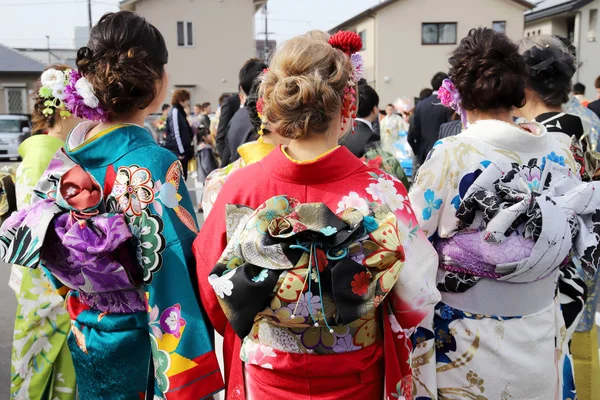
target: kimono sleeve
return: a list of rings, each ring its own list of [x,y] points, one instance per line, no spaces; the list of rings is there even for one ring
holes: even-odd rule
[[[411,205],[407,202],[403,207],[395,210],[399,230],[403,243],[405,258],[402,269],[393,288],[394,296],[390,299],[395,317],[404,329],[414,329],[427,315],[433,313],[433,308],[440,300],[440,294],[436,287],[436,276],[438,265],[438,257],[437,253],[421,229]],[[406,190],[400,182],[395,181],[396,190],[399,195],[406,197]]]
[[[429,239],[433,240],[441,230],[446,230],[452,231],[456,223],[454,218],[455,212],[460,203],[460,197],[458,196],[457,185],[458,172],[455,167],[453,138],[436,142],[428,158],[420,167],[415,181],[411,188],[409,197],[417,219],[422,230]]]
[[[140,221],[142,259],[146,262],[144,279],[148,301],[149,326],[155,377],[155,395],[172,399],[204,398],[222,389],[223,383],[213,345],[212,330],[205,320],[192,278],[194,263],[192,244],[198,230],[191,200],[182,177],[181,163],[169,155],[171,163],[165,171],[152,171],[155,199],[150,208],[151,212],[143,212]],[[150,250],[164,248],[161,253]],[[137,216],[133,221],[134,226],[138,221]]]

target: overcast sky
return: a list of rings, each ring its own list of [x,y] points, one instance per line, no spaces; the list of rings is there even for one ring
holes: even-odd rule
[[[0,0],[0,43],[14,47],[31,47],[46,48],[46,35],[50,36],[51,48],[73,48],[73,34],[75,26],[84,26],[88,24],[87,0]],[[269,31],[274,33],[273,37],[280,41],[312,29],[326,30],[379,2],[379,0],[269,0]],[[104,13],[118,10],[119,0],[92,0],[93,22],[97,21]],[[256,16],[256,31],[264,32],[264,15],[260,10]],[[261,39],[265,37],[260,35],[256,37]]]

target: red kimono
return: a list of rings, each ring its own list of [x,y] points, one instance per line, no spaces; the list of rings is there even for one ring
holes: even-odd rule
[[[406,190],[398,180],[378,170],[365,165],[344,147],[339,147],[312,162],[297,162],[290,159],[282,148],[276,149],[263,159],[232,174],[225,183],[210,215],[194,243],[198,278],[203,305],[214,327],[224,338],[224,356],[227,399],[307,399],[316,397],[320,399],[372,399],[385,397],[391,399],[412,399],[412,373],[410,367],[411,344],[408,337],[439,300],[435,279],[438,262],[437,254],[419,227],[409,202]],[[380,205],[385,205],[393,214],[395,222],[379,241],[382,250],[376,256],[400,262],[399,271],[383,303],[374,299],[375,309],[372,319],[365,321],[350,339],[336,333],[328,338],[329,330],[315,341],[313,327],[310,335],[292,328],[284,334],[295,338],[293,349],[273,342],[265,343],[257,335],[242,342],[234,332],[221,307],[209,277],[227,245],[227,222],[235,224],[234,220],[226,221],[226,204],[244,205],[255,209],[273,197],[282,195],[292,197],[301,203],[323,203],[336,214],[352,209],[367,215]]]

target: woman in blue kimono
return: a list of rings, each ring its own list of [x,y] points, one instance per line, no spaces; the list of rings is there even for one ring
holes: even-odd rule
[[[77,126],[67,138],[64,149],[57,153],[36,188],[37,201],[30,207],[12,216],[0,230],[0,252],[5,260],[24,266],[46,268],[58,281],[72,289],[66,302],[72,321],[68,340],[77,376],[79,399],[205,399],[222,389],[222,380],[208,329],[188,271],[194,264],[191,248],[197,232],[197,224],[179,160],[170,152],[158,146],[142,127],[146,116],[159,107],[166,94],[168,52],[161,33],[141,17],[128,11],[105,15],[92,30],[89,43],[78,51],[77,70],[70,71],[69,82],[64,92],[66,106],[76,116],[90,120]]]

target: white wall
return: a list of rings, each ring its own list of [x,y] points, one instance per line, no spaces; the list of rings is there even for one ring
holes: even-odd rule
[[[171,88],[165,101],[170,102],[172,91],[175,87],[186,87],[192,91],[192,101],[197,103],[207,101],[211,102],[214,110],[219,97],[223,92],[238,92],[238,73],[244,62],[255,55],[254,27],[254,5],[252,0],[140,0],[135,5],[135,11],[144,17],[158,28],[165,38],[169,52],[169,62],[168,67]],[[191,21],[194,26],[194,47],[177,47],[177,21]]]
[[[542,21],[538,21],[531,23],[527,23],[525,27],[524,34],[525,37],[530,36],[549,35],[553,34],[553,20],[544,20]]]
[[[580,43],[578,50],[578,57],[581,65],[575,77],[574,81],[578,81],[586,85],[586,97],[591,100],[595,100],[597,96],[594,84],[596,77],[600,75],[600,14],[596,23],[596,41],[588,41],[589,17],[589,13],[591,9],[597,9],[600,13],[600,0],[596,0],[580,10],[581,14],[581,20]]]
[[[426,22],[457,22],[457,43],[465,36],[471,28],[482,27],[491,27],[493,21],[506,21],[507,35],[514,40],[521,38],[523,33],[525,8],[510,0],[402,0],[381,10],[377,15],[376,29],[377,61],[376,88],[383,103],[387,103],[401,96],[413,97],[418,95],[421,89],[429,87],[431,78],[436,72],[449,70],[447,59],[457,45],[421,45],[421,23]],[[385,82],[385,77],[389,77],[389,82]]]

